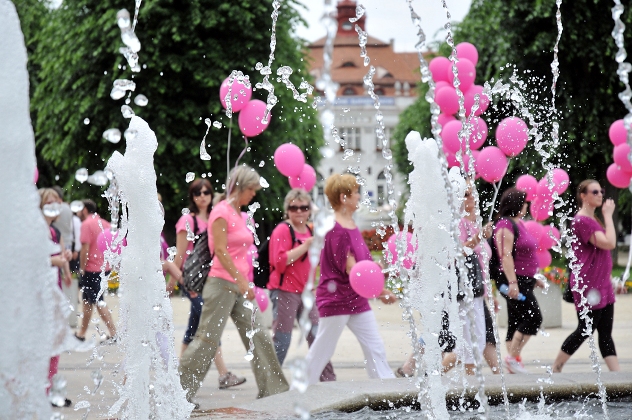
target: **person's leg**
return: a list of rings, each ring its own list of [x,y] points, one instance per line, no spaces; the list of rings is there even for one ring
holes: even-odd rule
[[[230,282],[229,287],[237,297],[234,305],[231,311],[230,316],[235,324],[240,335],[243,344],[247,350],[250,346],[250,339],[248,335],[251,330],[257,330],[252,339],[254,346],[253,353],[253,357],[250,362],[257,384],[259,390],[257,398],[261,398],[287,391],[289,386],[276,356],[272,342],[266,330],[261,326],[260,315],[257,314],[253,325],[251,325],[252,312],[244,306],[245,300],[241,294],[236,284]]]
[[[318,313],[316,306],[313,306],[309,314],[309,318],[312,324],[312,327],[306,339],[310,348],[313,343],[318,331],[318,327],[320,319]],[[333,366],[329,360],[321,373],[320,378],[319,378],[321,382],[336,381],[336,375]],[[302,315],[303,307],[302,301],[297,312],[297,316],[299,319]]]
[[[80,280],[79,284],[82,293],[83,309],[82,307],[83,316],[80,329],[76,336],[80,338],[85,338],[91,319],[93,307],[97,302],[97,296],[100,289],[100,273],[88,272],[84,272],[84,274],[80,276]]]
[[[516,307],[518,319],[517,332],[515,333],[510,346],[509,354],[519,360],[521,352],[531,336],[536,335],[542,323],[542,317],[539,305],[533,293],[534,280],[529,279],[529,281],[525,281],[519,280],[519,290],[525,297],[525,301],[517,301]]]
[[[109,310],[106,306],[101,306],[97,303],[96,307],[99,314],[101,318],[107,327],[111,337],[114,337],[116,334],[116,327]],[[103,297],[101,296],[100,300],[103,300]]]
[[[484,350],[483,355],[488,365],[491,369],[494,374],[498,374],[500,373],[498,356],[496,350],[496,341],[493,328],[493,322],[491,314],[486,304],[483,307],[485,320],[486,342]]]
[[[196,296],[195,298],[191,298],[187,291],[183,289],[183,294],[189,299],[191,304],[188,322],[183,339],[181,354],[185,351],[187,347],[193,339],[196,333],[198,327],[203,305],[203,299],[201,295]]]
[[[513,339],[510,344],[509,351],[509,355],[515,358],[519,358],[522,350],[532,335],[527,335],[517,331],[514,335]]]
[[[81,338],[85,338],[88,329],[92,314],[93,309],[93,305],[83,299],[82,316],[80,330],[76,333],[77,337]]]
[[[52,380],[54,376],[58,371],[58,367],[60,356],[55,356],[50,358],[49,367],[48,380],[48,384],[46,388],[46,393],[48,394],[52,386]]]
[[[599,347],[603,358],[610,371],[619,371],[620,369],[614,342],[612,338],[612,333],[614,318],[614,304],[611,304],[599,310],[599,316],[595,316],[595,325],[593,330],[596,329],[598,333]]]
[[[307,366],[308,378],[308,384],[310,385],[318,382],[323,370],[335,352],[336,346],[344,328],[349,319],[350,315],[339,315],[320,318],[319,323],[319,327],[315,338],[305,358]]]
[[[366,362],[366,369],[370,378],[393,378],[395,377],[388,363],[385,350],[384,344],[379,332],[378,326],[373,311],[371,310],[358,314],[351,315],[347,324],[358,340],[362,348]]]
[[[190,401],[197,392],[203,379],[206,375],[215,356],[224,327],[240,293],[235,291],[236,287],[232,288],[233,283],[217,278],[207,278],[202,294],[205,304],[202,309],[200,321],[195,338],[181,356],[179,367],[180,379],[182,387],[185,391],[187,400]]]
[[[299,307],[301,304],[301,295],[296,293],[292,293],[280,290],[276,290],[276,316],[273,321],[272,326],[274,348],[280,365],[282,366],[291,343],[292,331]]]
[[[583,334],[587,327],[585,319],[581,317],[577,311],[578,325],[574,331],[565,339],[557,356],[553,364],[552,369],[554,373],[560,373],[562,370],[564,365],[583,343],[587,337]],[[592,311],[588,311],[587,316],[592,318]]]
[[[442,373],[446,373],[450,371],[451,369],[455,367],[458,361],[457,353],[453,352],[447,352],[449,353],[444,353],[442,357]]]
[[[229,372],[224,361],[221,350],[221,345],[218,345],[213,362],[214,362],[219,375],[223,376],[229,373]]]

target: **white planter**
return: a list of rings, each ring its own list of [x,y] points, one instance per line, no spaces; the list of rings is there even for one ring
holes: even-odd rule
[[[541,288],[535,288],[534,293],[540,307],[543,318],[542,328],[558,328],[562,326],[562,294],[561,290],[558,286],[551,284],[547,293],[544,295]],[[506,301],[504,297],[498,295],[498,299],[501,309],[497,315],[497,322],[499,327],[506,328],[507,326],[507,314]]]

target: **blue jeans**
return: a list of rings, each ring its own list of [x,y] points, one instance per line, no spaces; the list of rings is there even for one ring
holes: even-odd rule
[[[203,299],[201,294],[194,298],[192,298],[188,292],[184,289],[182,289],[183,294],[191,301],[191,307],[189,317],[188,325],[183,339],[183,343],[188,345],[193,339],[198,328],[199,323],[201,314],[202,313]]]

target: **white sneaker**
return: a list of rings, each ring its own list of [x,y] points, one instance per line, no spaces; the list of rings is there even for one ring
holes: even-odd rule
[[[504,360],[504,366],[509,373],[514,374],[527,374],[529,373],[525,368],[521,361],[520,361],[515,358],[510,356],[506,356]]]

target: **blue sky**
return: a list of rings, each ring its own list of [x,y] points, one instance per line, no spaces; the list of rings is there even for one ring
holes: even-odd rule
[[[396,51],[414,51],[414,46],[417,41],[416,31],[411,22],[407,0],[361,0],[357,3],[363,4],[367,11],[367,31],[370,35],[387,42],[394,37]],[[413,7],[422,20],[422,28],[429,40],[445,40],[445,30],[441,30],[447,21],[446,11],[442,6],[442,0],[417,0],[412,2]],[[308,11],[302,11],[303,16],[309,24],[309,28],[297,28],[297,35],[309,41],[313,41],[325,35],[325,31],[320,22],[323,11],[323,0],[297,0],[307,7]],[[445,0],[451,15],[451,21],[461,21],[468,11],[472,0]]]

